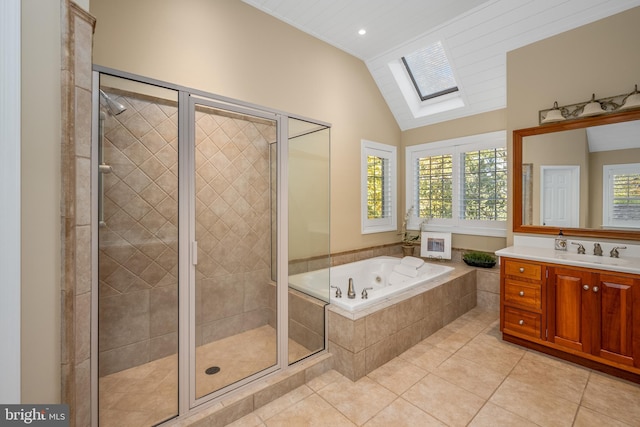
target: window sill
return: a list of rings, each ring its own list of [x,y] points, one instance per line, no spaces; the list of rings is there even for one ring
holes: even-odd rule
[[[476,235],[480,236],[497,237],[507,237],[507,230],[504,228],[494,228],[476,227],[462,226],[440,225],[429,224],[424,226],[423,224],[422,231],[445,232],[450,232],[453,234]]]

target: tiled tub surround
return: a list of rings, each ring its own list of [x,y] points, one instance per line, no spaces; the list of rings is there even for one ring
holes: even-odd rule
[[[334,357],[334,368],[350,380],[356,381],[413,346],[473,308],[477,306],[476,277],[476,269],[457,263],[454,270],[447,276],[437,279],[433,282],[422,285],[405,292],[392,299],[354,313],[333,306],[329,307],[328,325],[329,351]]]

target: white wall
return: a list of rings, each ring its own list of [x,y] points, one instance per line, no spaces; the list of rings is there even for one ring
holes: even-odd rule
[[[61,181],[60,173],[61,139],[61,68],[60,1],[22,0],[22,26],[21,161],[21,289],[22,293],[21,314],[21,402],[26,403],[58,403],[61,397],[60,342],[61,317],[60,313],[61,249],[60,226],[61,216],[60,203]]]
[[[0,281],[3,285],[0,301],[0,360],[0,403],[20,403],[20,220],[20,0],[6,0],[0,3],[0,61],[0,133],[0,206],[0,264]]]
[[[400,130],[364,62],[300,31],[238,0],[191,0],[187,3],[177,0],[166,0],[160,3],[155,0],[91,0],[91,12],[97,20],[94,44],[94,63],[134,73],[313,118],[331,124],[331,252],[338,252],[400,241],[396,232],[362,235],[360,229],[360,139],[366,139],[397,146],[400,142]]]

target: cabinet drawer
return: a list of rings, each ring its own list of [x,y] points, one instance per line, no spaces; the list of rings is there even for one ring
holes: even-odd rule
[[[516,309],[509,307],[504,307],[504,329],[512,331],[537,338],[541,338],[541,315],[538,314]]]
[[[539,310],[542,308],[541,299],[541,285],[537,284],[527,283],[509,279],[505,279],[505,296],[504,294],[505,303],[510,304],[514,304]]]
[[[505,260],[505,273],[510,276],[529,279],[534,280],[541,280],[542,276],[542,266],[538,264],[533,264],[520,261],[509,260]]]

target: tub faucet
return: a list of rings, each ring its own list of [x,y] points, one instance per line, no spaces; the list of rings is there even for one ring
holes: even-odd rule
[[[371,290],[374,288],[372,287],[367,287],[363,289],[362,292],[361,298],[364,299],[368,299],[368,295],[367,290]]]
[[[348,290],[347,295],[349,299],[355,299],[356,294],[355,293],[354,287],[353,280],[352,278],[349,278],[348,283]]]
[[[626,249],[626,246],[622,247],[614,247],[610,252],[610,257],[618,258],[619,256],[618,248],[619,249]]]
[[[598,256],[602,256],[603,252],[600,244],[598,243],[594,243],[594,255]]]
[[[336,289],[335,296],[336,298],[340,298],[342,297],[342,293],[341,289],[337,286],[330,285],[331,288],[335,288]]]

